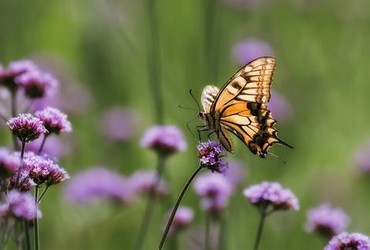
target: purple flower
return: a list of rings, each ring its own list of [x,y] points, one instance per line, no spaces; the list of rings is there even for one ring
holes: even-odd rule
[[[15,136],[16,136],[24,143],[37,139],[40,135],[46,133],[47,131],[45,127],[43,126],[42,121],[38,118],[35,117],[30,114],[21,114],[17,117],[15,117],[8,120],[7,124],[10,129]]]
[[[361,173],[368,175],[370,175],[370,139],[369,139],[363,143],[356,151],[354,154],[354,162],[355,166],[359,169]]]
[[[142,147],[146,148],[151,149],[161,154],[168,155],[173,153],[177,151],[184,151],[187,146],[186,142],[180,129],[173,125],[167,125],[163,126],[157,125],[151,127],[145,131],[140,143]]]
[[[48,95],[52,93],[58,85],[58,81],[52,76],[50,74],[41,72],[37,70],[33,70],[35,71],[30,71],[19,76],[15,79],[15,82],[24,89],[25,93],[25,94],[28,98],[33,99],[41,98]]]
[[[206,142],[200,142],[197,147],[198,151],[198,157],[200,158],[200,162],[202,166],[207,168],[213,172],[224,173],[225,173],[228,167],[228,164],[223,162],[222,159],[224,156],[224,149],[221,144],[217,141],[210,141]]]
[[[56,158],[58,159],[65,155],[70,154],[72,150],[72,146],[68,140],[64,140],[65,138],[49,136],[45,142],[42,152],[43,153],[51,157],[52,158]],[[43,138],[39,138],[35,140],[26,144],[25,151],[29,151],[33,152],[37,154],[39,151]]]
[[[5,204],[0,204],[0,224],[2,224],[2,223],[7,216],[9,212],[9,204],[7,203],[3,203]]]
[[[271,99],[269,103],[268,102],[268,107],[276,120],[280,122],[287,122],[293,115],[293,109],[290,103],[282,96],[275,91],[272,91],[271,95]]]
[[[334,237],[329,241],[329,242],[324,249],[325,250],[369,250],[370,248],[370,238],[367,236],[360,233],[350,233],[344,232]]]
[[[224,176],[220,174],[214,173],[206,173],[199,176],[195,179],[193,187],[196,193],[202,198],[201,205],[204,210],[216,213],[223,210],[228,204],[229,198],[234,190],[233,186],[228,179]]]
[[[46,159],[40,156],[31,154],[24,158],[23,164],[24,168],[28,170],[30,178],[37,184],[35,185],[40,185],[44,183],[48,186],[59,183],[65,180],[70,178],[66,171],[51,160],[50,159]]]
[[[192,209],[188,207],[180,206],[177,210],[170,228],[169,233],[171,235],[172,235],[187,228],[192,222],[194,217],[194,213]],[[165,223],[167,223],[170,213],[168,213],[166,217]]]
[[[39,218],[41,217],[41,213],[39,209],[37,208],[33,198],[32,195],[14,190],[11,190],[7,195],[7,201],[9,208],[9,210],[14,217],[18,219],[26,220],[30,221],[34,219],[35,219],[35,217]]]
[[[238,186],[244,182],[246,174],[246,167],[242,162],[234,160],[235,161],[230,161],[228,164],[228,168],[226,172],[225,171],[225,176],[234,186]]]
[[[271,206],[272,210],[287,210],[291,209],[298,210],[299,208],[299,204],[297,199],[291,190],[283,188],[279,183],[275,182],[261,182],[263,183],[253,185],[244,190],[243,193],[254,206],[268,208],[266,207]]]
[[[242,66],[259,57],[266,56],[271,56],[273,55],[273,51],[271,47],[265,42],[259,39],[255,38],[249,38],[239,42],[235,45],[232,54],[233,52],[233,57],[236,62],[241,66]]]
[[[101,125],[101,131],[103,135],[110,139],[114,141],[126,141],[132,138],[135,128],[136,115],[133,111],[128,108],[122,107],[112,107],[103,115]]]
[[[58,134],[61,132],[71,132],[72,130],[71,124],[68,120],[66,114],[55,108],[49,107],[46,108],[40,111],[35,112],[35,116],[41,120],[43,124],[50,134],[53,133]]]
[[[349,223],[349,219],[346,213],[341,209],[336,208],[332,208],[330,204],[323,204],[319,206],[314,208],[313,208],[308,211],[307,216],[306,231],[311,232],[315,231],[319,234],[329,238],[344,231]]]
[[[32,187],[36,185],[30,177],[29,175],[29,171],[27,169],[23,168],[19,168],[16,173],[12,176],[5,179],[2,184],[0,188],[1,191],[6,192],[13,189],[16,189],[22,192],[26,192],[30,190]],[[19,180],[18,177],[18,171],[20,171],[19,176]],[[18,181],[18,186],[17,183],[17,179]]]
[[[21,162],[20,161],[20,157],[16,155],[8,150],[4,148],[0,148],[0,179],[5,177],[9,177],[15,174],[19,167]]]
[[[15,81],[15,78],[23,74],[33,71],[37,70],[37,69],[36,65],[32,62],[28,60],[22,60],[20,61],[15,61],[10,63],[7,69],[1,68],[0,69],[0,85],[2,85],[6,87],[11,90],[15,90],[18,86]]]
[[[127,179],[118,173],[103,167],[95,167],[90,169],[83,171],[76,175],[68,182],[66,184],[64,191],[65,198],[73,203],[82,204],[89,203],[103,199],[107,199],[125,204],[129,203],[133,197],[133,191]]]
[[[167,184],[162,177],[159,181],[156,172],[151,170],[145,171],[139,170],[134,173],[130,178],[130,182],[136,193],[149,195],[153,192],[155,196],[160,197],[166,196],[168,192],[167,188]]]

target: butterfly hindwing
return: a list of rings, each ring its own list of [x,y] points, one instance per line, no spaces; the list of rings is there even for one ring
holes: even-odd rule
[[[218,133],[218,138],[227,151],[233,151],[232,143],[228,131],[234,134],[247,145],[250,150],[261,157],[265,157],[270,147],[275,143],[279,143],[291,147],[287,144],[277,137],[277,131],[274,126],[276,122],[272,117],[270,112],[267,108],[267,103],[270,99],[270,91],[276,63],[274,58],[270,57],[263,57],[255,60],[246,65],[230,78],[220,91],[215,86],[207,86],[204,90],[202,96],[202,103],[204,111],[207,115],[208,126]]]

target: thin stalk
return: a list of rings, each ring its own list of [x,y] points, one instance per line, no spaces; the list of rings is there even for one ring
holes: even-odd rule
[[[262,206],[264,207],[261,207],[259,211],[260,211],[260,217],[259,224],[255,241],[253,250],[258,250],[259,245],[262,234],[264,223],[265,219],[267,215],[266,211],[267,207],[266,206]]]
[[[163,174],[165,160],[165,156],[158,153],[157,157],[156,176],[156,180],[154,184],[149,191],[143,217],[141,223],[140,229],[136,240],[135,247],[134,249],[139,250],[141,250],[148,231],[150,222],[154,211],[154,207],[156,200],[155,191],[156,188],[159,184]]]
[[[15,117],[17,113],[16,102],[16,90],[11,90],[11,98],[10,96],[11,102],[11,117]],[[12,137],[13,141],[13,144],[14,150],[18,150],[20,148],[18,148],[19,146],[17,142],[17,138],[14,134]]]
[[[26,220],[23,221],[24,225],[25,239],[25,246],[26,250],[31,250],[31,244],[29,232],[29,222]]]
[[[37,214],[38,206],[38,201],[39,185],[36,185],[35,190],[34,198],[35,204],[35,210],[34,227],[34,246],[35,250],[39,250],[40,243],[39,240],[39,230]]]
[[[181,202],[188,188],[197,174],[201,171],[203,167],[200,165],[191,175],[185,184],[180,193],[177,199],[173,208],[170,216],[165,229],[163,233],[159,244],[157,248],[157,250],[161,250],[163,247],[165,243],[170,227],[172,223],[177,210],[179,205]]]
[[[154,103],[156,118],[157,123],[162,124],[163,122],[163,99],[161,95],[161,71],[160,48],[160,40],[156,5],[157,1],[153,0],[147,0],[148,6],[147,8],[148,12],[148,19],[149,31],[150,39],[147,39],[148,43],[147,53],[147,57],[150,89],[153,94],[154,99]]]
[[[219,239],[218,245],[218,249],[220,250],[224,250],[226,245],[227,228],[226,223],[225,216],[224,214],[218,217],[218,222],[220,227],[218,239]]]
[[[41,193],[40,197],[39,197],[37,202],[39,203],[37,204],[40,204],[42,199],[48,190],[50,186],[48,184],[42,193]]]
[[[44,134],[44,136],[42,142],[38,151],[38,155],[40,155],[44,147],[46,139],[47,139],[48,135],[49,134]]]
[[[210,236],[211,220],[211,216],[209,212],[206,212],[205,225],[205,245],[204,249],[207,250],[211,249],[210,248],[209,246]]]
[[[22,141],[21,146],[21,154],[20,159],[21,157],[21,161],[20,165],[21,164],[18,170],[15,186],[16,187],[18,187],[20,178],[21,172],[23,166],[23,162],[25,147],[25,142]]]

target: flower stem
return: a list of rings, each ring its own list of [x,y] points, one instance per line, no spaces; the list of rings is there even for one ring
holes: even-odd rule
[[[16,90],[14,89],[15,90],[11,90],[11,117],[15,117],[17,113],[16,102]],[[17,142],[17,138],[14,134],[12,137],[13,140],[13,144],[14,150],[18,150],[19,148],[19,146]]]
[[[260,217],[258,229],[254,245],[254,250],[258,250],[259,245],[262,234],[265,219],[267,215],[266,211],[268,207],[264,206],[262,207],[261,207],[259,211],[260,213]]]
[[[227,229],[226,223],[225,216],[224,214],[219,217],[218,218],[218,222],[220,227],[218,239],[219,239],[218,245],[218,249],[221,250],[227,249],[225,247],[226,243]]]
[[[18,187],[20,178],[21,172],[23,166],[23,162],[25,147],[25,142],[22,141],[21,148],[21,157],[20,155],[21,160],[20,167],[18,168],[17,179],[16,177],[15,187]]]
[[[48,190],[50,186],[51,185],[47,185],[43,192],[41,193],[40,197],[39,197],[37,202],[39,203],[37,204],[40,204],[42,199]]]
[[[206,212],[205,225],[205,245],[204,249],[207,250],[211,249],[209,247],[210,234],[211,222],[211,216],[209,212]]]
[[[39,185],[36,185],[35,188],[34,200],[35,202],[35,210],[34,227],[34,246],[35,250],[39,250],[39,233],[38,220],[37,216],[38,204],[38,197]]]
[[[177,199],[173,208],[170,216],[165,229],[163,233],[159,244],[157,248],[157,250],[161,250],[163,247],[165,243],[170,227],[172,223],[177,210],[179,205],[181,202],[188,188],[198,173],[202,170],[203,166],[200,165],[192,174],[185,184],[180,193]]]
[[[159,184],[163,174],[165,160],[165,156],[158,154],[157,157],[156,178],[154,185],[153,185],[149,191],[143,217],[141,223],[140,229],[136,241],[134,250],[141,250],[146,236],[153,213],[156,199],[155,192],[156,192],[156,188]]]
[[[40,155],[44,147],[46,139],[47,139],[48,135],[49,134],[44,134],[44,136],[42,142],[38,151],[38,155]]]

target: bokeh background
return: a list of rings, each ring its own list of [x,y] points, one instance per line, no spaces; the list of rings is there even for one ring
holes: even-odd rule
[[[370,3],[364,0],[344,1],[269,0],[157,1],[80,0],[50,1],[0,0],[0,62],[5,65],[14,60],[26,58],[33,60],[57,77],[64,95],[57,103],[69,116],[73,125],[73,133],[64,137],[68,146],[60,163],[72,177],[80,171],[95,166],[105,166],[127,176],[139,169],[154,169],[155,154],[140,147],[139,142],[144,130],[157,122],[149,71],[154,68],[160,71],[159,90],[164,107],[162,115],[165,124],[173,124],[181,128],[187,140],[188,150],[172,156],[166,164],[165,176],[172,197],[176,196],[186,179],[197,165],[196,142],[186,127],[187,122],[196,117],[198,113],[179,108],[178,104],[197,109],[194,101],[188,93],[191,88],[197,98],[206,84],[214,84],[220,87],[241,66],[238,57],[247,57],[249,52],[238,51],[236,46],[242,42],[256,43],[256,53],[268,53],[277,57],[277,68],[273,85],[274,94],[283,99],[277,125],[280,137],[294,146],[293,150],[275,145],[271,151],[287,163],[270,156],[263,160],[253,154],[235,138],[236,154],[229,157],[245,163],[248,175],[241,188],[264,180],[277,181],[294,192],[300,201],[300,211],[277,213],[267,219],[260,249],[322,249],[326,242],[304,230],[307,209],[324,202],[331,202],[334,206],[343,208],[352,220],[347,231],[357,231],[370,234],[369,213],[370,209],[369,180],[365,173],[359,170],[355,155],[369,138],[370,48]],[[43,217],[40,222],[42,249],[132,249],[144,209],[145,199],[140,197],[127,206],[102,202],[82,206],[68,203],[63,196],[63,184],[51,189],[42,204]],[[227,249],[251,249],[258,222],[257,210],[248,203],[239,190],[231,198],[230,206],[226,212],[227,224]],[[134,127],[130,137],[123,142],[111,142],[102,131],[107,129],[101,123],[105,112],[114,107],[124,107],[134,114]],[[159,240],[165,211],[170,209],[169,202],[157,203],[144,249],[154,249]],[[199,207],[199,199],[191,189],[182,203],[195,209],[194,228],[200,230],[204,222],[204,214]],[[153,20],[150,15],[154,5],[159,38],[158,58],[151,57],[148,51],[153,45]],[[1,126],[0,142],[3,146],[11,142],[6,126]],[[181,249],[187,249],[188,232],[180,236]],[[194,131],[199,122],[190,122],[190,128]],[[213,25],[207,26],[212,19]]]

